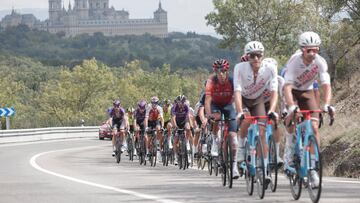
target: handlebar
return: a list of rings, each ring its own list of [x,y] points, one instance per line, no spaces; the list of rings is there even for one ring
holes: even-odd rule
[[[328,112],[318,109],[320,110],[301,110],[297,108],[294,111],[292,120],[293,122],[296,118],[296,114],[299,113],[305,114],[306,119],[310,119],[311,117],[311,113],[319,113],[319,127],[320,129],[323,123],[323,115],[321,114],[325,113],[329,114],[330,118],[329,126],[332,126],[334,122],[334,113],[332,109],[330,108],[329,107]],[[292,124],[292,122],[289,122],[288,126],[289,128]]]

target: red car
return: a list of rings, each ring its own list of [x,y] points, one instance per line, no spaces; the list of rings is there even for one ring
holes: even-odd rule
[[[99,129],[99,140],[104,140],[104,138],[107,138],[112,139],[112,131],[110,126],[104,122],[103,122]]]

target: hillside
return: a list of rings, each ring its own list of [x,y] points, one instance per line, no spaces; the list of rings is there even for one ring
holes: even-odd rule
[[[327,175],[330,175],[346,177],[360,178],[360,118],[359,120],[360,112],[360,85],[358,82],[360,79],[360,73],[355,73],[349,82],[350,86],[349,89],[346,83],[339,85],[340,88],[336,89],[334,101],[336,102],[336,108],[337,114],[334,126],[330,127],[327,126],[322,129],[321,133],[322,137],[323,159],[325,166],[324,170]]]
[[[29,57],[39,61],[46,65],[56,66],[63,65],[71,67],[79,64],[85,59],[95,58],[109,66],[122,66],[128,61],[139,60],[147,63],[147,69],[152,69],[155,67],[160,67],[164,64],[170,64],[173,70],[182,69],[194,69],[211,67],[212,61],[217,58],[222,57],[228,58],[232,63],[236,63],[238,53],[232,50],[226,49],[220,49],[218,46],[220,40],[214,37],[192,33],[170,33],[168,38],[161,39],[147,34],[140,36],[126,36],[106,37],[101,33],[96,33],[92,36],[86,35],[82,35],[70,38],[65,38],[61,33],[57,35],[42,31],[32,30],[23,25],[0,31],[0,52],[14,54],[12,55]]]

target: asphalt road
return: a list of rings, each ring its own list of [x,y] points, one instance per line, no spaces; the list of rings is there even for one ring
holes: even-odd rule
[[[78,203],[87,202],[170,202],[202,202],[206,203],[217,202],[295,202],[292,198],[288,184],[288,180],[281,175],[277,192],[273,193],[267,191],[264,200],[259,200],[255,191],[254,196],[247,196],[244,179],[236,180],[232,189],[222,186],[220,177],[209,176],[208,172],[195,169],[181,170],[174,166],[164,167],[159,163],[156,167],[140,166],[137,160],[129,162],[124,155],[121,164],[116,164],[114,158],[111,157],[111,141],[101,141],[94,139],[83,139],[81,140],[71,140],[39,142],[20,144],[6,144],[0,145],[0,202],[9,203],[15,202],[40,203],[74,202]],[[323,192],[320,202],[331,203],[360,202],[360,180],[354,179],[331,178],[325,177],[323,185]],[[311,202],[306,190],[303,190],[302,197],[297,202]]]

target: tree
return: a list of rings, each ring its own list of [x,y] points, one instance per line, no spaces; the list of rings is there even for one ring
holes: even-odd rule
[[[112,73],[107,67],[99,63],[94,59],[90,60],[85,60],[82,65],[76,66],[72,71],[64,69],[60,73],[60,80],[51,82],[44,87],[40,102],[42,102],[41,109],[48,114],[49,119],[55,118],[62,126],[71,125],[77,125],[80,119],[90,120],[94,121],[93,117],[98,117],[105,111],[107,103],[110,99],[110,94],[113,90],[114,80]]]

